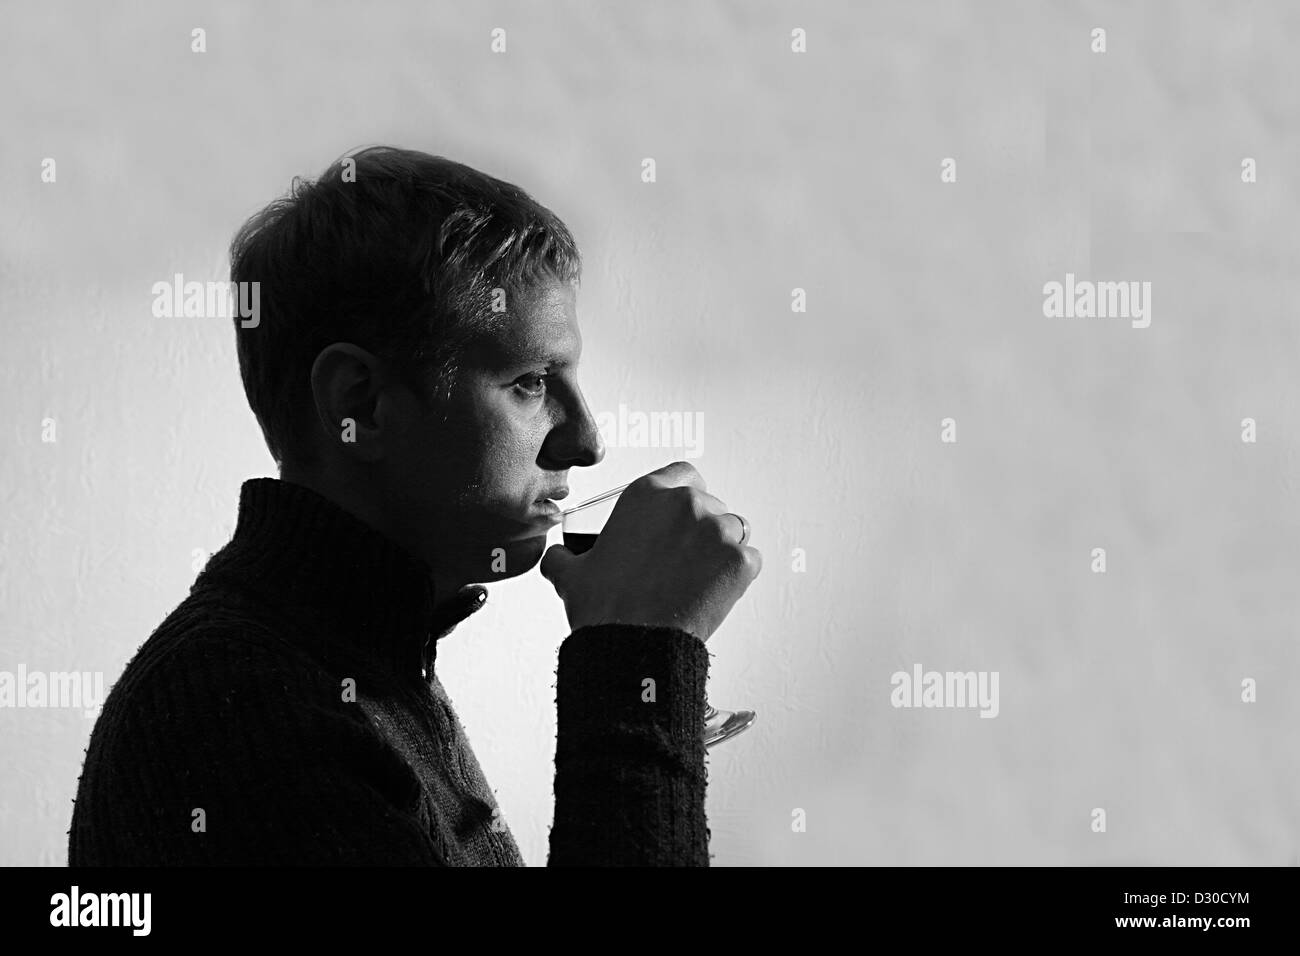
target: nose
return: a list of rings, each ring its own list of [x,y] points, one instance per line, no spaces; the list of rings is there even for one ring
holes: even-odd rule
[[[543,466],[551,470],[561,470],[572,467],[589,467],[600,463],[605,456],[605,444],[581,390],[575,387],[573,393],[573,400],[566,405],[566,418],[552,429],[543,446]]]

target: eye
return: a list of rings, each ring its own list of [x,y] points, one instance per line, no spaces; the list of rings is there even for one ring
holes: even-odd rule
[[[541,372],[529,374],[516,381],[515,386],[529,396],[535,398],[541,397],[546,391],[545,383],[550,376]],[[534,387],[525,387],[529,385],[534,385]]]

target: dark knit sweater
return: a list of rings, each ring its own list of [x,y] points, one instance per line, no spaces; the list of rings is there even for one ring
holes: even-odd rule
[[[186,598],[142,645],[108,695],[86,752],[69,834],[69,865],[522,865],[522,860],[435,668],[437,642],[486,601],[486,588],[463,587],[452,606],[436,614],[429,566],[315,491],[277,479],[259,478],[244,482],[233,539],[208,562]],[[556,679],[558,737],[549,864],[708,865],[704,750],[701,736],[708,654],[702,641],[678,629],[606,625],[577,629],[560,646]],[[655,680],[655,702],[643,701],[645,678]]]

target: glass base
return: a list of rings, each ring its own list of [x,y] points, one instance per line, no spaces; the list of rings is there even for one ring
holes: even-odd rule
[[[756,713],[751,711],[738,711],[734,712],[721,710],[709,705],[706,710],[704,719],[703,736],[705,748],[714,746],[737,735],[750,727],[756,719]]]

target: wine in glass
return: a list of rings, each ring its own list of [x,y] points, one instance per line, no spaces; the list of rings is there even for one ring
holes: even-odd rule
[[[613,510],[618,498],[629,485],[623,485],[595,497],[561,513],[564,544],[574,554],[584,553],[593,546]],[[706,747],[711,747],[735,736],[750,727],[757,717],[754,711],[730,711],[720,710],[706,703],[702,734]]]

